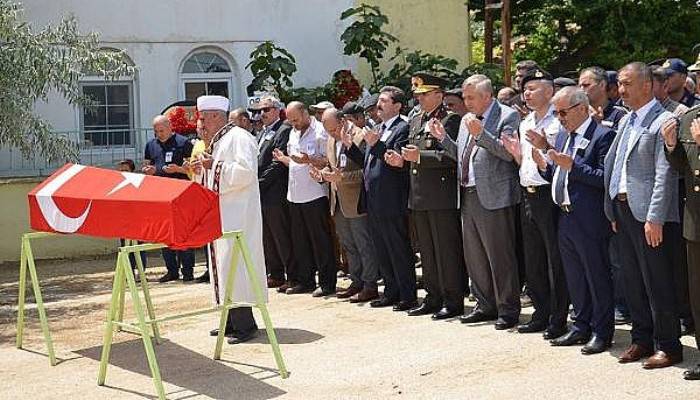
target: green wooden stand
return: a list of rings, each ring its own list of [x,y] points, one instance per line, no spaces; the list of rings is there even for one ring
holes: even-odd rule
[[[161,244],[134,244],[134,241],[128,241],[126,246],[120,247],[116,265],[111,299],[104,334],[103,346],[98,375],[98,385],[104,385],[107,371],[114,331],[122,330],[141,335],[156,390],[160,399],[165,399],[165,393],[151,337],[159,344],[161,339],[158,327],[159,322],[189,317],[214,312],[220,312],[219,331],[214,352],[214,359],[220,360],[228,312],[232,308],[243,306],[253,306],[260,310],[275,360],[282,378],[287,378],[288,374],[267,308],[263,291],[258,283],[257,274],[253,266],[250,254],[241,231],[225,232],[221,239],[234,239],[234,246],[230,272],[226,283],[224,299],[221,305],[211,308],[156,318],[139,252],[167,247]],[[17,347],[22,348],[27,268],[31,276],[33,292],[34,292],[51,365],[56,365],[54,350],[39,286],[31,247],[30,239],[55,235],[50,233],[26,233],[22,239],[22,250],[20,266],[20,282],[18,306]],[[238,260],[241,254],[256,297],[256,304],[233,303],[233,290]],[[134,253],[141,280],[141,285],[148,318],[146,317],[139,292],[129,260],[129,253]],[[123,323],[126,292],[128,287],[136,317],[136,323]]]

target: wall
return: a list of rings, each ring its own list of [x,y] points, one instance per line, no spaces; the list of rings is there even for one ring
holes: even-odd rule
[[[10,261],[18,261],[20,254],[20,240],[23,233],[30,231],[28,222],[29,218],[27,195],[29,191],[39,183],[40,179],[15,179],[11,180],[0,180],[0,204],[2,204],[2,214],[0,214],[0,232],[2,232],[0,243],[0,264]],[[67,235],[62,237],[39,239],[32,242],[32,248],[36,259],[51,258],[72,258],[108,254],[112,253],[117,247],[119,241],[99,239],[75,235]]]
[[[363,3],[379,6],[382,13],[388,17],[389,23],[386,27],[386,31],[398,38],[400,46],[411,51],[418,50],[455,59],[460,62],[460,69],[470,64],[469,55],[470,42],[469,27],[469,15],[464,0],[443,0],[435,1],[413,0],[356,0],[356,5]],[[371,72],[367,63],[361,59],[357,69],[360,80],[365,84],[371,83]],[[395,52],[395,45],[385,53],[392,56]],[[385,69],[388,61],[384,59],[380,68]]]

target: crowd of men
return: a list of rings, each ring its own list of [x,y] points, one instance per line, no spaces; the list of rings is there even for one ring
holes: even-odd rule
[[[522,334],[540,332],[554,346],[582,345],[582,354],[597,354],[610,349],[616,324],[631,323],[631,344],[619,355],[619,363],[640,362],[644,369],[665,368],[683,362],[682,334],[694,334],[700,346],[700,334],[693,321],[700,321],[700,119],[694,79],[681,59],[670,59],[658,67],[634,61],[615,72],[593,66],[582,70],[577,81],[562,77],[555,78],[532,61],[517,63],[515,85],[495,92],[491,80],[482,74],[468,77],[460,88],[452,89],[444,79],[423,72],[413,76],[410,96],[395,86],[382,87],[379,93],[337,108],[327,101],[311,106],[294,101],[286,105],[270,94],[248,108],[231,111],[228,122],[256,135],[257,165],[267,286],[290,295],[310,293],[315,297],[336,296],[354,303],[368,302],[371,307],[391,307],[410,316],[430,315],[433,320],[456,318],[467,325],[492,320],[496,330],[515,329]],[[166,118],[154,119],[155,140],[147,146],[144,173],[188,179],[187,160],[197,148],[169,130]],[[168,272],[160,281],[178,280],[180,263],[184,281],[193,279],[191,253],[163,250]],[[336,292],[339,253],[349,268],[350,287]],[[523,287],[535,306],[531,319],[519,325]],[[685,371],[685,380],[700,380],[700,364]],[[465,295],[473,295],[477,306],[465,313]],[[416,278],[417,253],[422,267],[421,283]],[[417,285],[424,287],[426,296],[418,302]],[[342,251],[335,251],[336,236]]]

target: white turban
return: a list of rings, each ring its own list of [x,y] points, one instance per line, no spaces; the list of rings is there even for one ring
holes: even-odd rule
[[[226,97],[215,95],[205,95],[197,98],[197,111],[219,111],[228,112],[229,108],[229,101]]]

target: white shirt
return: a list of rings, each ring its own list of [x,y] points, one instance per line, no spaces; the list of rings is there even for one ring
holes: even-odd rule
[[[589,142],[584,136],[592,121],[591,117],[589,117],[575,130],[576,134],[574,141],[572,152],[572,157],[575,157],[576,150],[584,149],[588,146]],[[569,171],[562,171],[560,167],[557,166],[552,180],[551,193],[553,201],[556,203],[556,198],[555,193],[557,180],[560,173],[566,173],[564,184],[564,197],[562,205],[571,205],[568,189],[568,185]],[[569,145],[571,138],[570,134],[564,145],[562,152],[565,152]]]
[[[533,130],[540,133],[543,128],[548,143],[553,147],[557,136],[563,129],[559,121],[554,115],[554,107],[550,106],[543,118],[538,121],[536,119],[536,114],[533,110],[521,123],[519,127],[522,159],[519,171],[520,179],[520,183],[522,187],[548,185],[549,184],[540,174],[537,165],[532,156],[533,145],[526,139],[525,133],[529,130]],[[545,152],[539,151],[545,156]]]
[[[469,156],[469,160],[468,183],[465,187],[473,187],[476,185],[473,165],[473,158],[478,148],[475,144]],[[464,148],[461,149],[458,159],[458,166],[460,174],[462,170],[461,164],[462,154],[464,150],[468,147],[470,141],[473,140],[466,127],[466,125],[463,121],[460,125],[460,130],[464,129],[467,135],[466,140],[464,144]],[[485,124],[489,117],[496,103],[493,99],[490,104],[485,111],[482,116],[482,122],[485,130]],[[460,183],[462,178],[460,177]]]
[[[400,117],[401,116],[397,114],[397,115],[393,117],[387,121],[382,124],[380,124],[378,128],[381,129],[383,128],[384,130],[380,139],[379,140],[385,143],[387,139],[388,139],[392,132],[389,128],[390,128],[396,119]]]
[[[617,151],[615,159],[615,164],[619,162],[623,162],[621,173],[618,193],[627,193],[626,183],[627,184],[626,174],[627,164],[626,162],[632,149],[632,141],[634,137],[638,135],[641,128],[641,124],[652,107],[657,103],[657,99],[653,99],[634,112],[637,116],[634,122],[631,126],[631,131],[628,137],[628,142],[625,156],[620,155],[622,146],[618,143]],[[622,135],[622,131],[618,133]]]
[[[312,179],[309,173],[310,168],[308,164],[299,164],[295,162],[290,157],[289,170],[289,176],[287,200],[293,203],[306,203],[328,195],[328,187],[324,184],[320,184],[316,181]],[[328,139],[328,135],[320,122],[311,117],[311,122],[308,128],[303,133],[295,129],[291,129],[287,148],[289,154],[298,154],[302,152],[312,156],[325,156],[326,144]]]

